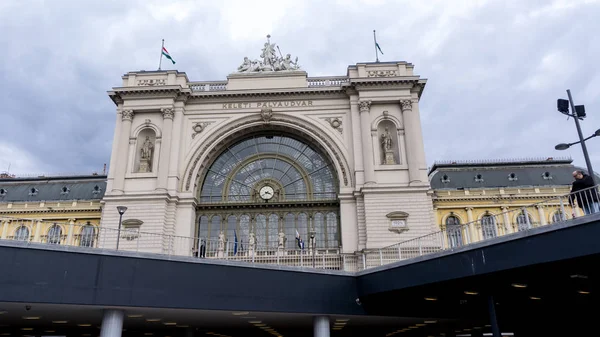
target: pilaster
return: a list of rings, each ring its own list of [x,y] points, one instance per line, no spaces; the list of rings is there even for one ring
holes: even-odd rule
[[[402,100],[400,101],[404,124],[407,157],[407,161],[409,172],[409,184],[416,182],[424,183],[428,183],[426,173],[426,166],[423,139],[417,101],[414,102],[410,100]]]
[[[361,127],[360,126],[361,132],[362,150],[364,170],[365,180],[365,185],[371,184],[375,184],[374,162],[373,149],[371,141],[370,120],[370,113],[371,101],[359,101],[358,105],[360,113]]]
[[[361,132],[361,116],[359,110],[358,99],[356,95],[352,95],[350,99],[350,108],[352,124],[352,129],[351,138],[353,146],[354,152],[354,157],[355,185],[358,187],[364,184],[365,179],[364,175],[363,154],[363,146],[361,141],[362,137]]]
[[[163,128],[162,133],[161,152],[159,156],[159,163],[157,171],[158,176],[158,180],[157,189],[162,190],[167,190],[167,183],[169,172],[172,136],[174,109],[172,108],[160,108],[163,116]]]
[[[119,137],[116,160],[116,163],[111,163],[111,168],[114,169],[114,173],[113,190],[123,193],[125,175],[127,168],[127,159],[129,148],[129,138],[131,133],[132,121],[134,117],[134,111],[130,109],[121,110],[121,125],[120,129],[121,133]]]

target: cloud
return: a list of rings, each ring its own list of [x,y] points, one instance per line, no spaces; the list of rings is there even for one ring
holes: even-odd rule
[[[310,76],[345,75],[348,64],[373,60],[372,30],[377,29],[379,43],[384,51],[381,61],[402,60],[413,62],[416,73],[429,80],[420,106],[428,161],[451,159],[479,159],[571,155],[579,165],[584,165],[580,150],[575,147],[563,152],[554,151],[554,144],[577,139],[572,121],[555,111],[556,99],[566,97],[565,89],[571,89],[577,104],[585,104],[589,117],[582,123],[585,135],[592,134],[600,125],[598,114],[600,73],[594,63],[600,51],[599,21],[600,5],[598,1],[385,1],[233,1],[91,1],[13,1],[0,2],[0,41],[5,50],[0,66],[0,101],[2,105],[2,163],[13,162],[11,171],[20,173],[101,171],[103,163],[109,163],[115,120],[115,108],[105,92],[121,84],[120,76],[128,71],[157,69],[161,38],[177,62],[176,69],[186,72],[191,80],[222,80],[239,65],[244,56],[257,57],[267,34],[287,53],[297,56]],[[589,150],[595,164],[600,170],[599,142],[594,139],[589,141]],[[176,67],[162,63],[168,70]]]

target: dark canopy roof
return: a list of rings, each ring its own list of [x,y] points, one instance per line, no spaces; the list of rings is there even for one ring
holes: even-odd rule
[[[94,175],[96,176],[74,176],[52,177],[20,178],[12,178],[0,179],[0,202],[39,201],[81,200],[99,200],[103,197],[106,187],[106,176]]]

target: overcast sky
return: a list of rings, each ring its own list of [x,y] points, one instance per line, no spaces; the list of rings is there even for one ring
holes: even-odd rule
[[[430,165],[437,160],[457,159],[465,160],[532,157],[571,156],[577,165],[585,166],[580,146],[562,152],[554,150],[554,144],[578,140],[574,122],[556,111],[556,98],[566,98],[566,89],[572,90],[576,104],[585,104],[589,116],[582,124],[584,135],[590,135],[600,127],[600,71],[598,65],[600,50],[600,3],[596,1],[566,0],[562,1],[504,1],[446,0],[436,1],[318,0],[168,1],[0,0],[0,45],[4,48],[0,66],[0,170],[18,174],[51,173],[88,173],[102,170],[103,163],[109,163],[115,120],[115,107],[105,92],[121,84],[121,76],[128,71],[157,69],[161,37],[178,64],[162,68],[183,70],[191,80],[224,80],[241,62],[244,56],[257,57],[268,32],[284,52],[297,56],[309,76],[345,75],[348,64],[374,60],[372,29],[377,29],[379,43],[384,53],[380,61],[407,61],[415,64],[415,73],[429,80],[420,104],[427,160]],[[600,171],[600,137],[587,142],[593,164]]]

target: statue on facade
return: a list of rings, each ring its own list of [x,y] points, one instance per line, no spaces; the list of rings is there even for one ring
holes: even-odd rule
[[[256,248],[256,239],[254,231],[249,233],[248,242],[248,249],[249,253],[251,256],[254,255],[254,252]]]
[[[217,257],[222,257],[224,256],[225,244],[225,235],[223,231],[221,231],[218,236]]]
[[[280,249],[280,250],[284,249],[286,240],[285,233],[282,231],[278,233],[278,249]]]
[[[142,145],[140,152],[140,159],[139,172],[151,172],[151,168],[152,158],[154,146],[149,136],[145,136],[147,137]]]
[[[389,132],[388,128],[386,127],[384,132],[381,137],[381,140],[382,146],[384,153],[384,164],[388,165],[392,164],[396,164],[396,163],[393,152],[393,140],[391,135]]]
[[[244,56],[244,60],[237,70],[238,72],[243,73],[263,72],[272,71],[290,71],[299,70],[298,60],[297,56],[293,62],[291,57],[288,53],[284,59],[279,48],[276,44],[270,42],[270,35],[266,35],[268,40],[261,49],[260,60],[256,59],[252,60]],[[279,52],[280,56],[277,56],[276,48]]]

